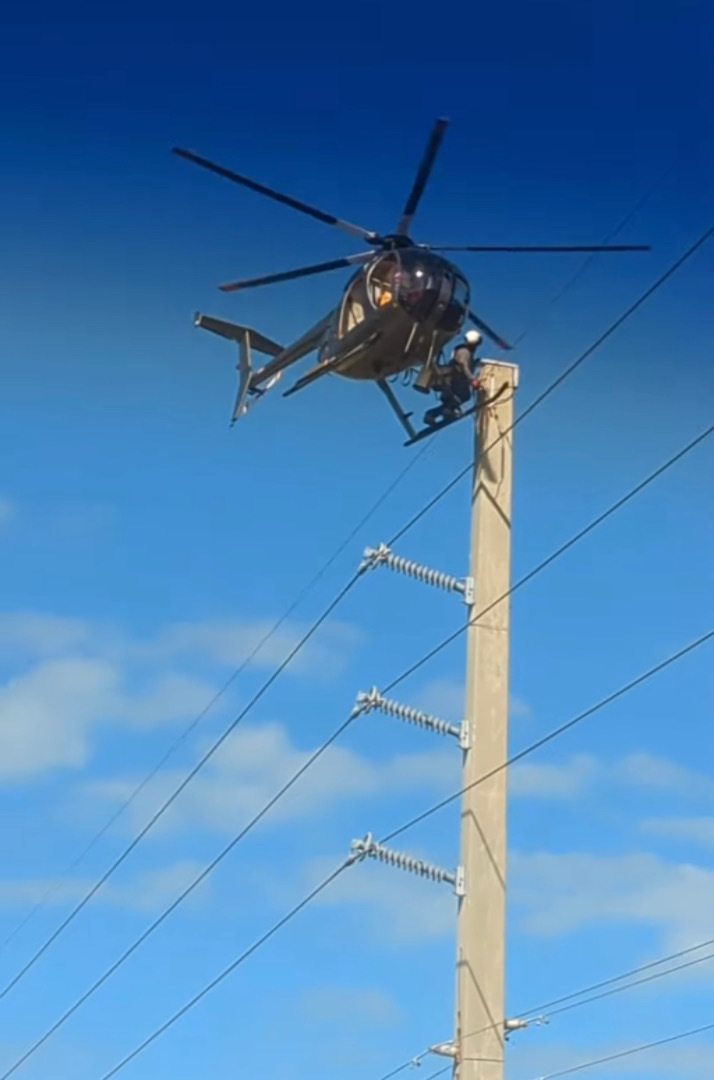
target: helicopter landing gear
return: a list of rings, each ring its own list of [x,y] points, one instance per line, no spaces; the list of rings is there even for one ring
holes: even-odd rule
[[[427,411],[424,416],[424,423],[430,427],[436,427],[440,422],[447,421],[453,421],[461,418],[462,413],[459,404],[452,405],[443,404]]]

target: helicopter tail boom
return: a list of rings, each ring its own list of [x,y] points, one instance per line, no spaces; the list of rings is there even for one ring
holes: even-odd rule
[[[282,371],[278,372],[271,378],[267,380],[260,390],[251,390],[251,381],[253,377],[252,349],[273,357],[283,353],[283,347],[251,328],[198,313],[193,321],[197,327],[206,329],[222,337],[236,342],[239,349],[239,385],[231,420],[232,425],[251,407],[247,400],[249,392],[260,397],[277,383],[282,375]]]

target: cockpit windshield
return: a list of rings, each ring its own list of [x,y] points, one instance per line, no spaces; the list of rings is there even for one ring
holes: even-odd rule
[[[436,319],[436,329],[452,332],[458,331],[465,316],[469,301],[468,285],[447,262],[438,256],[417,249],[400,252],[400,266],[398,296],[400,306],[418,322]]]

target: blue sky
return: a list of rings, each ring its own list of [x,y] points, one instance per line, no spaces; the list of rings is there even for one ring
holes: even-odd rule
[[[182,144],[372,229],[395,224],[434,116],[452,121],[414,229],[417,239],[448,243],[598,243],[654,188],[619,240],[653,245],[652,254],[597,259],[553,308],[547,304],[581,263],[567,258],[464,257],[475,308],[507,337],[529,330],[518,351],[521,409],[711,224],[712,151],[708,134],[714,16],[706,3],[456,3],[445,9],[391,6],[212,7],[29,5],[4,14],[0,50],[3,189],[0,534],[1,941],[51,887],[53,899],[0,953],[4,986],[355,569],[364,545],[385,540],[468,461],[468,433],[458,427],[440,438],[128,813],[66,880],[66,868],[408,461],[397,425],[374,389],[330,380],[288,401],[275,397],[229,432],[235,373],[231,348],[191,327],[195,309],[253,324],[278,341],[296,336],[334,301],[341,275],[226,298],[217,283],[355,252],[347,237],[172,159],[169,147]],[[711,649],[693,655],[514,770],[510,819],[509,1008],[516,1012],[714,934],[714,793]],[[276,1072],[285,1078],[370,1080],[452,1032],[454,900],[446,890],[378,866],[358,867],[123,1073],[138,1080]],[[98,976],[349,711],[358,690],[389,681],[460,622],[459,602],[384,573],[366,577],[156,830],[17,988],[1,1000],[0,1065],[8,1065]],[[453,748],[380,716],[365,718],[126,965],[17,1076],[96,1080],[251,942],[367,829],[382,835],[459,785]],[[708,443],[513,598],[512,747],[517,750],[711,627],[712,447]],[[517,430],[513,573],[518,577],[711,423],[714,250],[710,245]],[[713,967],[567,1014],[511,1040],[507,1075],[519,1080],[709,1021]],[[461,485],[400,542],[399,552],[460,575],[466,568],[467,489]],[[400,697],[458,719],[464,647],[456,644],[400,688]],[[597,1074],[704,1080],[714,1045],[702,1038]],[[399,840],[446,867],[457,861],[457,816],[450,809]]]

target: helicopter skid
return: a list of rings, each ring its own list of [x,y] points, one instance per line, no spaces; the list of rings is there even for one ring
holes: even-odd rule
[[[433,425],[429,425],[417,433],[403,444],[405,447],[410,446],[455,424],[468,417],[473,415],[478,409],[478,405],[474,405],[459,415],[439,422]]]

